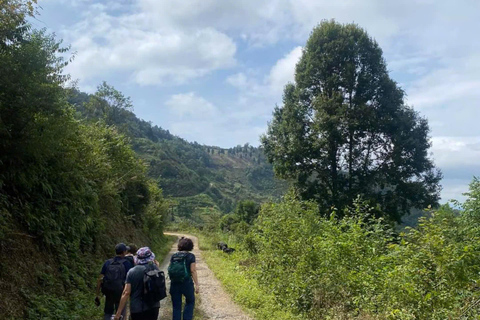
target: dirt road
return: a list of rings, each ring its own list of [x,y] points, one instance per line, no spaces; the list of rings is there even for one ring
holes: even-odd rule
[[[165,233],[166,235],[183,236],[193,239],[195,247],[193,251],[196,257],[196,260],[200,290],[197,301],[195,320],[208,320],[212,319],[233,320],[254,320],[248,316],[233,302],[220,283],[216,278],[203,259],[201,251],[199,249],[197,237],[179,233]],[[161,302],[159,320],[164,320],[171,319],[172,310],[170,296]],[[172,247],[171,251],[161,264],[161,268],[165,273],[169,263],[171,255],[176,251],[177,242]],[[169,287],[169,283],[167,283],[167,288]]]

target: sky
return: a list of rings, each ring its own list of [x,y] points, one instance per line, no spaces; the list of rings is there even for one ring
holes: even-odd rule
[[[324,19],[333,19],[342,23],[355,23],[364,28],[382,47],[391,77],[407,92],[407,103],[429,120],[432,143],[431,156],[444,175],[442,197],[443,202],[453,199],[463,200],[473,176],[480,176],[480,43],[478,39],[480,2],[476,0],[439,1],[433,0],[271,0],[265,1],[235,0],[39,0],[40,14],[32,23],[36,28],[46,28],[71,47],[70,53],[74,58],[65,70],[77,81],[80,90],[92,93],[103,80],[133,99],[135,115],[187,140],[226,148],[247,142],[257,147],[261,133],[265,132],[275,105],[281,105],[283,87],[294,80],[295,65],[302,53],[302,48],[313,28]]]

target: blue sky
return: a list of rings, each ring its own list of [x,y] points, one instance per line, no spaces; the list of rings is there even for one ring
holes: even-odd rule
[[[282,87],[293,78],[295,65],[312,28],[324,19],[334,19],[343,23],[355,22],[368,31],[382,46],[392,77],[407,91],[407,102],[429,120],[432,133],[432,156],[444,174],[442,200],[461,199],[474,175],[480,175],[480,43],[478,39],[480,2],[473,0],[442,1],[428,0],[387,1],[383,0],[272,0],[268,1],[200,0],[39,0],[42,10],[33,24],[39,28],[47,28],[72,47],[75,58],[67,69],[83,91],[92,92],[104,80],[132,98],[138,116],[190,141],[226,147],[247,143],[258,145],[259,135],[265,131],[275,104],[281,104]]]

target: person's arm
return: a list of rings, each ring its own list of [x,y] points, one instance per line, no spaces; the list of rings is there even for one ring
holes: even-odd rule
[[[117,312],[114,319],[117,320],[119,320],[122,313],[125,307],[127,301],[131,293],[131,284],[129,283],[127,283],[124,288]]]
[[[195,286],[195,293],[199,294],[199,288],[197,272],[196,267],[196,263],[191,263],[190,268],[191,273]]]
[[[102,274],[100,274],[97,279],[96,295],[97,299],[100,295],[100,291],[101,285],[103,281],[104,275]]]

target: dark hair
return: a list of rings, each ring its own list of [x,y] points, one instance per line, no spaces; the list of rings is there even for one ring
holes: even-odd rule
[[[115,251],[117,255],[123,254],[123,253],[127,251],[127,247],[124,243],[120,243],[115,246]]]
[[[178,244],[178,251],[192,251],[194,247],[194,245],[191,239],[187,238],[183,238],[182,240],[181,238]]]
[[[128,252],[131,254],[136,255],[136,253],[138,249],[136,245],[135,244],[131,244],[130,243]]]

